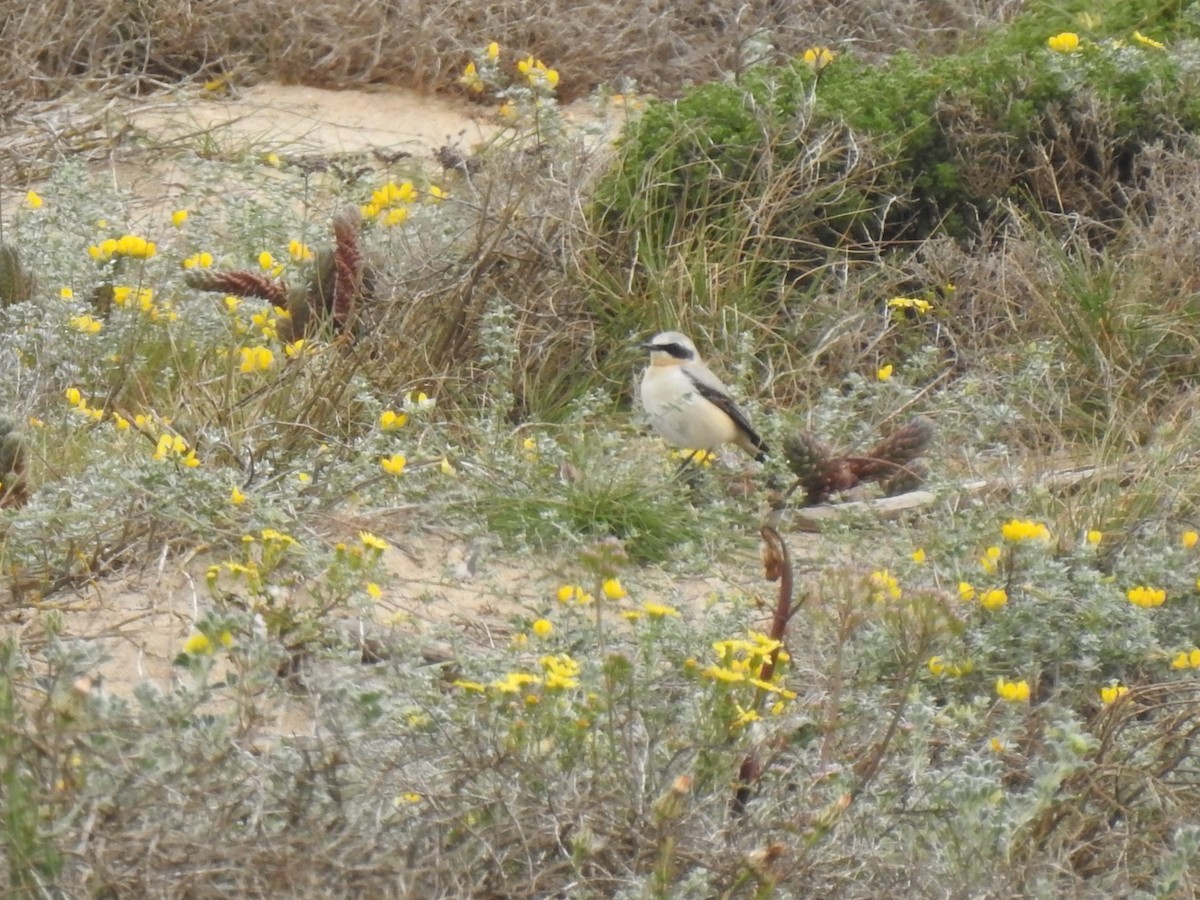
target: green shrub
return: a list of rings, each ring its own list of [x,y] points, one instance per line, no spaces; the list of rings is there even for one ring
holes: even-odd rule
[[[794,281],[829,258],[830,251],[866,258],[911,246],[937,232],[968,240],[980,236],[983,224],[1012,201],[1028,208],[1082,217],[1102,239],[1129,211],[1129,196],[1138,179],[1137,154],[1150,143],[1177,145],[1200,126],[1194,46],[1162,47],[1150,38],[1094,39],[1084,36],[1073,53],[1048,48],[1051,16],[1041,13],[1036,27],[1024,23],[972,50],[938,59],[900,53],[879,66],[841,55],[819,71],[804,62],[752,69],[739,83],[703,84],[676,102],[655,102],[622,140],[620,160],[597,187],[596,215],[618,251],[652,261],[659,248],[686,247],[691,240],[734,242],[747,266],[758,267],[748,282],[761,286]],[[1193,27],[1184,21],[1174,33]]]

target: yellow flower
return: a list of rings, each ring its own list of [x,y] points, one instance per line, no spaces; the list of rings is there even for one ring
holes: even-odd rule
[[[578,687],[577,677],[580,672],[580,665],[567,654],[559,654],[554,656],[543,656],[539,661],[545,673],[544,678],[544,683],[547,689],[566,689]]]
[[[439,186],[431,184],[427,189],[426,192],[427,197],[436,202],[442,201],[448,198],[449,194]]]
[[[536,88],[540,87],[552,90],[556,87],[559,81],[559,73],[555,70],[546,66],[541,60],[537,60],[531,56],[518,62],[517,68],[520,73],[525,76],[530,86]]]
[[[1008,601],[1007,595],[1005,590],[1001,588],[997,588],[988,591],[980,596],[980,603],[986,610],[993,611],[999,609],[1005,605]]]
[[[25,205],[29,208],[34,210],[39,209],[43,206],[43,199],[36,191],[28,190],[25,196]]]
[[[1076,33],[1070,32],[1063,32],[1049,38],[1047,42],[1049,48],[1054,51],[1064,53],[1074,52],[1079,49],[1080,43],[1079,37]]]
[[[1005,745],[1003,741],[996,737],[992,737],[989,742],[989,746],[992,751],[998,754],[1003,753],[1005,749]]]
[[[472,61],[467,63],[462,74],[459,79],[459,83],[464,85],[473,92],[480,93],[484,91],[484,85],[477,71],[476,64]]]
[[[199,632],[196,632],[187,638],[183,646],[183,651],[190,655],[212,654],[213,650],[212,642],[207,636]]]
[[[501,693],[518,693],[526,686],[539,683],[541,679],[529,673],[513,672],[507,674],[501,679],[492,682],[490,686],[495,690]]]
[[[930,657],[927,661],[926,665],[931,674],[937,677],[943,676],[947,668],[943,657],[936,655]]]
[[[72,288],[68,287],[62,287],[59,291],[60,298],[64,300],[70,300],[74,298],[74,293]]]
[[[679,611],[672,607],[652,601],[648,601],[643,604],[643,609],[647,616],[653,619],[659,619],[667,617],[680,617],[681,615]]]
[[[409,216],[409,210],[405,207],[398,207],[388,210],[382,221],[385,227],[394,227],[399,225],[406,221]]]
[[[745,681],[746,677],[743,673],[721,666],[716,665],[712,665],[702,671],[700,675],[714,680],[729,683],[737,683]]]
[[[269,271],[273,269],[276,264],[273,255],[268,251],[263,250],[258,256],[258,265],[264,270]]]
[[[410,391],[405,397],[405,406],[410,409],[425,410],[434,408],[436,405],[436,399],[429,397],[424,391]]]
[[[381,467],[385,473],[398,476],[403,472],[407,462],[406,457],[402,454],[397,453],[387,457],[381,458],[380,463]]]
[[[1150,608],[1157,607],[1163,604],[1166,598],[1165,590],[1140,585],[1127,589],[1127,597],[1130,603],[1141,608]]]
[[[295,239],[289,242],[288,248],[289,254],[293,260],[300,261],[305,261],[313,258],[312,250],[305,244]]]
[[[77,408],[81,406],[85,405],[80,391],[74,387],[70,387],[64,391],[64,396],[68,403]]]
[[[1086,539],[1088,543],[1094,546],[1099,544],[1103,540],[1103,535],[1101,531],[1092,529],[1087,531],[1086,535]]]
[[[247,498],[245,494],[236,486],[234,486],[231,491],[229,500],[232,505],[241,505],[245,503]]]
[[[832,63],[836,57],[835,52],[826,47],[814,47],[806,49],[803,54],[803,59],[806,65],[813,71],[819,71]]]
[[[908,310],[912,310],[919,314],[927,313],[932,307],[931,301],[919,298],[899,297],[895,297],[888,300],[886,304],[888,308],[898,310],[903,309]]]
[[[200,467],[201,463],[200,460],[196,457],[194,449],[186,451],[188,452],[182,457],[182,462],[185,467],[192,468]]]
[[[382,595],[382,591],[379,585],[374,582],[368,582],[365,587],[366,592],[372,599],[377,601],[381,599]]]
[[[912,559],[916,564],[920,565],[926,563],[926,553],[923,548],[917,548],[911,555]]]
[[[130,422],[118,413],[113,412],[113,419],[114,427],[119,431],[128,431],[131,426]]]
[[[380,428],[384,431],[390,431],[398,429],[404,426],[408,420],[408,415],[403,412],[398,413],[390,409],[384,411],[380,417]]]
[[[223,300],[225,306],[228,312],[233,313],[239,308],[242,302],[242,299],[236,296],[230,295],[226,295]]]
[[[458,687],[468,692],[484,693],[486,689],[482,683],[462,679],[458,679],[452,682],[452,686]]]
[[[189,216],[188,210],[184,209],[178,209],[173,212],[171,216],[172,225],[177,228],[181,228],[187,220]]]
[[[264,371],[270,368],[274,362],[274,354],[268,347],[261,345],[253,347],[246,347],[240,348],[240,371],[244,373],[252,373],[258,371]]]
[[[1004,539],[1013,542],[1037,541],[1048,542],[1050,538],[1050,533],[1044,524],[1023,520],[1014,519],[1002,525],[1001,531]]]
[[[213,267],[214,259],[213,255],[205,250],[194,254],[184,259],[181,264],[184,269],[207,268]]]
[[[1171,664],[1173,669],[1190,669],[1200,668],[1200,649],[1194,648],[1189,651],[1181,651],[1173,660]]]
[[[602,591],[605,597],[610,600],[618,600],[627,596],[627,593],[617,578],[608,578],[602,584]]]
[[[1135,31],[1132,36],[1133,41],[1143,46],[1152,49],[1161,50],[1165,49],[1165,45],[1158,41],[1152,39],[1143,35],[1139,32]]]
[[[389,548],[389,543],[370,532],[364,531],[359,531],[359,538],[365,547],[383,552]]]
[[[870,585],[874,588],[873,599],[877,602],[882,602],[886,596],[898,601],[902,596],[902,591],[897,581],[888,570],[884,569],[870,573],[869,580]]]
[[[1184,548],[1191,549],[1196,546],[1197,543],[1200,538],[1196,531],[1189,530],[1184,532],[1181,536],[1181,542]]]
[[[311,483],[312,477],[310,473],[304,472],[298,472],[296,475],[297,481],[303,484],[307,484]]]
[[[976,590],[970,583],[963,581],[958,584],[958,590],[961,601],[970,601],[974,599],[976,595]]]
[[[1027,702],[1030,698],[1030,688],[1028,682],[1024,680],[1014,682],[1006,681],[1001,677],[996,680],[996,693],[1002,699],[1009,702]]]
[[[877,369],[876,373],[876,377],[878,381],[884,382],[888,380],[892,377],[894,370],[893,364],[887,364]]]
[[[987,574],[995,574],[998,569],[998,563],[1002,554],[999,547],[993,546],[987,548],[984,555],[980,560],[980,564]]]
[[[88,315],[72,317],[68,323],[75,329],[84,333],[94,334],[100,331],[104,326],[103,322]]]
[[[547,638],[553,631],[553,624],[548,620],[543,618],[539,618],[532,623],[532,630],[535,635],[540,638]]]
[[[1114,703],[1121,697],[1128,693],[1129,687],[1117,684],[1101,687],[1101,700],[1104,705],[1110,705]]]
[[[487,59],[494,61],[497,59],[500,53],[500,48],[498,42],[492,41],[487,46],[485,53]]]
[[[457,474],[456,469],[447,457],[442,457],[439,468],[443,475],[452,476]]]

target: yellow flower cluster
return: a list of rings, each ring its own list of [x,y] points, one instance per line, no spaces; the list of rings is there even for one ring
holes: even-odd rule
[[[762,666],[774,651],[779,651],[779,659],[784,662],[788,658],[780,642],[766,635],[750,630],[747,639],[736,638],[715,642],[712,646],[719,662],[701,671],[702,676],[721,682],[732,683],[746,682],[764,690],[779,694],[787,699],[795,698],[795,693],[784,689],[781,685],[762,681],[756,677]]]
[[[967,660],[960,662],[948,661],[938,654],[929,658],[926,665],[931,674],[937,677],[943,677],[956,678],[964,676],[973,672],[975,667],[973,661]]]
[[[985,592],[979,596],[981,605],[986,609],[990,611],[994,611],[1003,607],[1008,601],[1006,591],[1002,588],[996,588]]]
[[[1180,670],[1187,669],[1200,669],[1200,649],[1194,648],[1188,651],[1181,651],[1174,657],[1171,664],[1172,668]]]
[[[585,605],[592,602],[594,598],[581,587],[577,585],[563,585],[556,591],[556,598],[560,603],[568,605],[572,604],[579,605]]]
[[[43,198],[36,191],[28,190],[25,196],[25,204],[29,209],[34,210],[40,209],[43,205]]]
[[[211,268],[214,263],[214,258],[210,252],[202,251],[185,258],[182,262],[182,267],[188,270],[200,268],[201,269]]]
[[[89,315],[74,316],[68,320],[69,325],[74,329],[87,334],[95,334],[102,330],[104,326],[103,322]]]
[[[872,598],[875,603],[883,602],[887,599],[898,600],[902,598],[902,591],[897,580],[892,576],[888,570],[884,569],[870,573],[869,582],[872,589]]]
[[[116,239],[107,239],[96,245],[88,246],[88,255],[99,261],[109,260],[115,257],[124,257],[146,259],[154,256],[158,250],[156,244],[139,236],[128,234]]]
[[[309,260],[313,258],[313,252],[309,246],[297,240],[293,240],[289,242],[288,248],[289,254],[294,261],[301,262]]]
[[[394,182],[390,181],[373,192],[369,203],[361,207],[361,212],[364,219],[380,221],[384,226],[391,227],[402,224],[409,216],[409,205],[417,199],[417,192],[412,182],[406,180],[398,185]]]
[[[931,302],[925,299],[905,297],[895,297],[888,300],[886,305],[889,309],[898,310],[912,310],[919,314],[923,314],[929,312],[932,307]]]
[[[1152,608],[1160,606],[1165,602],[1166,596],[1165,590],[1139,585],[1128,589],[1126,593],[1130,603],[1141,608]]]
[[[578,677],[580,673],[580,665],[567,654],[562,654],[542,656],[539,662],[544,671],[543,682],[546,688],[550,690],[564,690],[579,687]]]
[[[820,71],[832,63],[836,57],[836,53],[827,47],[822,46],[807,48],[803,54],[803,59],[806,65],[813,71]]]
[[[65,390],[64,395],[68,403],[78,412],[96,421],[100,421],[103,417],[104,413],[102,409],[92,408],[87,404],[86,400],[77,388],[72,387]]]
[[[1113,684],[1101,688],[1100,694],[1103,705],[1110,705],[1114,703],[1129,692],[1129,688],[1119,684]]]
[[[1063,32],[1048,38],[1047,43],[1048,47],[1055,52],[1065,53],[1076,52],[1080,47],[1080,39],[1077,33],[1070,32]]]
[[[194,449],[189,448],[186,441],[180,436],[165,432],[159,436],[152,458],[157,461],[163,461],[169,458],[177,458],[185,466],[189,468],[196,468],[201,464],[196,455]]]
[[[685,460],[690,460],[695,464],[705,467],[711,467],[718,457],[713,451],[684,448],[679,449],[672,449],[669,453],[669,458],[682,463]]]
[[[397,412],[388,408],[380,415],[380,429],[386,432],[396,430],[407,424],[408,420],[408,415],[403,412]]]
[[[1003,524],[1001,528],[1002,535],[1005,540],[1018,543],[1034,541],[1049,542],[1051,537],[1047,527],[1043,524],[1025,520],[1013,519]]]
[[[183,652],[189,655],[211,655],[215,649],[213,642],[208,636],[201,632],[194,632],[184,641]],[[234,638],[231,630],[225,629],[216,636],[219,645],[227,649],[233,646]]]
[[[239,351],[240,358],[239,371],[243,373],[251,373],[270,370],[274,363],[274,352],[263,344],[251,347],[242,347]]]
[[[380,466],[385,473],[396,476],[402,475],[407,462],[405,455],[397,453],[380,459]]]
[[[1143,35],[1139,32],[1135,31],[1132,36],[1135,43],[1147,48],[1157,50],[1164,50],[1166,46],[1162,43]]]
[[[608,578],[603,581],[601,590],[605,598],[611,600],[619,600],[626,597],[627,593],[617,578]]]
[[[1195,547],[1200,539],[1200,535],[1198,535],[1196,531],[1189,530],[1184,532],[1180,538],[1182,546],[1186,549],[1191,549]]]
[[[559,82],[559,74],[555,69],[547,67],[540,59],[535,59],[532,55],[517,63],[518,72],[525,77],[531,87],[545,89],[552,92]]]
[[[996,682],[995,688],[998,696],[1008,702],[1029,702],[1031,692],[1028,682],[1024,680],[1016,681],[1007,681],[1000,676]]]

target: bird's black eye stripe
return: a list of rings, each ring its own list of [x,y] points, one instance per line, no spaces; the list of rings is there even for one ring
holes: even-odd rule
[[[664,352],[675,358],[682,360],[686,360],[692,358],[692,351],[688,348],[678,343],[671,343],[667,344],[660,344],[654,345],[653,349]]]

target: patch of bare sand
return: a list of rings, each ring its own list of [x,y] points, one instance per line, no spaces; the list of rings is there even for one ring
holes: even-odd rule
[[[467,538],[441,530],[414,530],[381,514],[355,515],[344,513],[325,516],[313,523],[313,532],[301,538],[304,543],[357,543],[359,531],[370,530],[391,544],[384,554],[383,597],[364,612],[338,614],[348,634],[377,638],[392,629],[427,637],[430,659],[448,660],[475,647],[507,644],[521,619],[544,614],[555,604],[554,595],[559,584],[580,580],[573,564],[500,551],[494,538]],[[107,692],[127,697],[144,681],[166,692],[178,675],[173,663],[196,620],[213,605],[205,584],[205,571],[214,560],[191,556],[178,559],[164,558],[157,567],[108,579],[43,603],[62,613],[64,638],[89,641],[105,658],[91,675]],[[714,565],[704,576],[681,578],[656,570],[630,570],[623,578],[632,596],[623,603],[630,608],[650,599],[672,603],[693,619],[725,612],[733,602],[746,611],[747,625],[766,627],[776,588],[763,580],[760,561],[750,553]],[[261,726],[263,734],[300,735],[311,733],[312,721],[304,696],[281,696],[261,710],[267,717]],[[813,536],[788,537],[796,554],[814,547]],[[287,602],[305,603],[302,587]],[[31,610],[24,618],[29,622],[37,615]]]

